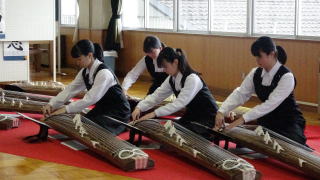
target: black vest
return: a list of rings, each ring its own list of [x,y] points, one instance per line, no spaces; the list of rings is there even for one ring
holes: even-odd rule
[[[152,78],[152,82],[153,82],[150,88],[149,89],[148,94],[152,94],[158,87],[160,87],[163,82],[164,82],[168,75],[164,72],[155,72],[155,67],[153,63],[153,59],[148,56],[145,56],[145,61],[147,69]]]
[[[113,73],[114,72],[110,71],[111,72],[118,83],[114,86],[110,87],[103,97],[95,104],[95,106],[87,115],[88,118],[97,116],[98,115],[107,115],[115,118],[120,120],[124,120],[127,121],[130,117],[131,113],[130,108],[130,106],[116,77]],[[89,78],[86,74],[86,69],[84,69],[82,73],[83,79],[86,86],[87,90],[91,89],[93,85],[89,83]],[[104,63],[100,64],[96,70],[93,75],[93,83],[94,81],[96,76],[99,71],[103,69],[109,69],[103,64]]]
[[[204,81],[200,78],[202,82],[203,86],[202,88],[190,102],[186,107],[186,112],[184,116],[181,119],[188,121],[197,121],[207,126],[212,127],[214,126],[214,122],[216,113],[218,109],[218,107],[216,103],[214,98],[211,93]],[[175,85],[171,75],[169,82],[172,89],[177,98],[180,92],[175,89]],[[184,75],[181,80],[181,90],[184,86],[184,85],[186,78],[190,75]]]
[[[281,129],[289,127],[297,123],[302,127],[305,121],[300,110],[299,109],[296,103],[293,92],[291,92],[289,96],[275,109],[273,111],[258,119],[258,124],[262,125],[271,129]],[[256,93],[259,99],[264,103],[269,97],[269,96],[277,86],[282,76],[290,71],[289,69],[282,65],[276,73],[270,85],[271,86],[262,86],[262,79],[261,75],[263,69],[258,67],[254,74],[253,81]]]

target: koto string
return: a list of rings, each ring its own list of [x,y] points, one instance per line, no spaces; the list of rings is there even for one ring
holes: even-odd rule
[[[95,128],[94,131],[91,127],[84,123],[83,125],[86,126],[86,130],[91,132],[90,136],[91,135],[93,135],[95,139],[99,139],[101,142],[101,143],[110,141],[110,139],[105,138],[105,135],[110,135],[108,136],[112,135],[111,133],[109,134],[101,132],[102,131],[97,132]],[[71,119],[69,120],[64,120],[64,124],[70,127],[71,125],[71,128],[74,128],[75,124],[73,123]],[[110,145],[112,146],[107,146],[109,149],[109,147],[113,148],[111,147],[117,147],[112,144]],[[78,131],[77,129],[76,131]],[[102,143],[101,145],[103,145]],[[107,140],[109,141],[106,141]]]
[[[108,132],[96,124],[90,121],[83,117],[82,118],[81,120],[83,124],[82,124],[86,131],[91,135],[93,139],[88,138],[86,138],[90,140],[100,141],[98,146],[102,146],[111,151],[120,151],[119,148],[122,148],[133,149],[131,144],[128,143],[119,139],[119,142],[113,134]],[[73,130],[75,125],[72,121],[72,117],[69,115],[65,115],[61,117],[64,120],[60,120],[56,122],[52,121],[54,123],[58,125],[64,125],[60,128],[62,128],[66,130],[71,130],[68,128],[73,128]],[[112,136],[114,138],[107,138],[108,136]],[[77,128],[76,132],[79,133]],[[97,131],[98,128],[101,131]],[[58,119],[57,115],[55,118]]]
[[[210,145],[210,141],[207,140],[197,135],[193,135],[193,131],[192,133],[191,131],[181,127],[175,123],[174,124],[175,128],[176,126],[176,131],[181,137],[187,141],[188,147],[190,144],[192,148],[197,150],[204,154],[206,157],[210,157],[212,161],[216,160],[220,161],[226,159],[230,159],[230,155],[233,158],[239,158],[224,149],[218,148],[215,144],[214,146]],[[148,131],[148,129],[151,131],[159,131],[160,128],[162,133],[167,133],[164,129],[164,127],[158,122],[146,120],[149,122],[143,121],[137,123],[137,127],[142,127],[141,129]],[[182,129],[188,132],[185,132],[178,130]],[[172,139],[165,136],[166,139]],[[193,137],[196,136],[198,137]]]
[[[98,146],[101,146],[101,148],[105,147],[105,149],[113,152],[115,148],[119,147],[115,145],[111,142],[110,143],[110,139],[107,140],[109,141],[100,141]],[[69,130],[70,132],[70,128],[73,128],[74,129],[74,125],[71,120],[70,121],[69,119],[70,123],[62,123],[62,125],[65,125],[61,127],[61,128],[67,131]],[[86,138],[88,142],[89,141],[93,140],[97,141],[98,138],[94,137],[93,138],[95,139],[91,139],[88,137],[84,136],[85,140]],[[76,133],[78,136],[78,130],[74,130],[77,132],[72,132],[74,133],[72,134]],[[105,144],[105,142],[109,143],[111,144]],[[59,123],[55,123],[59,125],[61,124]],[[100,137],[99,139],[101,139]]]
[[[320,157],[315,155],[315,154],[310,153],[309,148],[305,148],[297,149],[298,148],[293,145],[299,144],[295,142],[281,135],[278,135],[274,132],[270,130],[266,129],[267,130],[264,130],[269,132],[272,138],[276,137],[280,138],[276,140],[279,144],[285,143],[283,144],[288,144],[289,147],[285,149],[290,155],[294,155],[297,157],[302,157],[304,160],[308,160],[311,165],[310,159],[311,160],[313,161],[316,160],[319,162],[318,164],[314,164],[314,166],[319,167],[320,163]],[[239,128],[239,133],[242,135],[240,136],[245,136],[248,134],[243,130],[247,130],[244,128]],[[298,152],[305,151],[311,155],[308,156],[307,154]],[[252,133],[253,135],[253,131],[249,131]],[[300,146],[297,147],[301,147],[301,145],[299,143]],[[273,149],[271,146],[270,149]],[[292,142],[294,143],[289,143]],[[255,133],[254,135],[256,135]]]

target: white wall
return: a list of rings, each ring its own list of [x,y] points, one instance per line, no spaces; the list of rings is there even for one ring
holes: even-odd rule
[[[19,61],[3,61],[3,44],[1,41],[30,41],[55,40],[55,0],[6,0],[5,5],[5,32],[6,38],[0,40],[0,81],[10,81],[29,80],[29,60]]]
[[[19,41],[42,40],[54,40],[55,36],[54,32],[55,18],[54,14],[55,12],[55,0],[5,0],[6,8],[5,31],[6,37],[3,41],[12,41],[16,40]]]

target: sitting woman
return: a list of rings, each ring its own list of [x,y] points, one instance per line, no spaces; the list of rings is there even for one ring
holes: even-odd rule
[[[306,138],[304,134],[305,124],[305,120],[296,103],[293,92],[296,84],[295,78],[291,71],[283,65],[286,63],[287,56],[284,50],[281,46],[276,46],[270,37],[263,36],[257,39],[251,46],[251,52],[254,57],[255,55],[259,67],[253,68],[242,83],[241,86],[234,90],[224,102],[217,113],[215,129],[219,129],[224,126],[224,116],[228,114],[228,112],[245,103],[255,93],[262,102],[262,103],[256,106],[225,128],[230,129],[236,126],[256,120],[258,124],[268,128],[286,137],[304,145],[306,142]]]
[[[49,103],[44,107],[43,112],[45,116],[67,113],[76,113],[81,111],[91,105],[96,105],[88,114],[84,116],[116,135],[124,131],[125,127],[124,126],[114,122],[105,116],[109,116],[124,122],[128,122],[131,113],[129,104],[118,81],[118,80],[111,70],[110,70],[101,62],[103,57],[103,51],[99,44],[94,44],[88,40],[81,40],[72,47],[71,56],[77,60],[77,64],[82,68],[72,82],[61,92],[55,97],[51,99]],[[85,89],[89,90],[82,99],[71,103],[65,106],[62,105],[80,92]]]
[[[167,47],[161,51],[157,60],[158,67],[164,67],[164,70],[169,76],[155,92],[148,96],[138,104],[132,114],[133,120],[144,120],[156,117],[169,115],[186,107],[186,112],[177,123],[199,134],[208,139],[212,138],[209,134],[206,129],[191,122],[196,122],[205,126],[210,127],[214,127],[214,119],[218,108],[214,98],[203,80],[199,77],[199,73],[195,72],[189,65],[185,56],[181,49],[175,49]],[[174,93],[177,98],[171,103],[169,103],[140,118],[140,113],[150,109]]]
[[[131,71],[127,74],[122,83],[122,87],[126,95],[128,90],[131,86],[131,85],[135,83],[139,76],[147,69],[147,70],[152,78],[152,84],[149,88],[147,95],[148,93],[148,95],[154,92],[164,81],[167,77],[168,76],[163,70],[163,68],[158,67],[156,62],[159,54],[162,49],[163,49],[165,45],[161,42],[159,38],[155,36],[147,36],[144,41],[143,46],[143,50],[145,54],[146,55],[139,60],[139,61]]]

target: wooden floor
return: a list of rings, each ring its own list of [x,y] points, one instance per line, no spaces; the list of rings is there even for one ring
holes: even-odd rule
[[[88,180],[86,179],[95,180],[115,180],[113,179],[122,180],[128,180],[135,179],[127,177],[91,170],[70,166],[54,163],[18,156],[8,154],[4,153],[0,153],[0,179],[3,180],[58,180],[56,179],[63,180]]]
[[[48,180],[55,179],[88,179],[92,180],[107,179],[131,179],[131,178],[90,170],[59,164],[42,161],[34,159],[17,156],[4,153],[0,153],[0,179],[9,180],[31,180],[44,179]],[[144,97],[151,82],[145,81],[139,81],[129,90],[129,94],[135,96],[140,97]],[[306,119],[308,124],[316,125],[320,125],[319,116],[315,111],[303,111],[304,116]],[[74,77],[76,73],[73,69],[64,69],[64,72],[66,72],[69,74],[65,76],[58,75],[57,80],[66,84],[70,83]],[[52,80],[48,72],[43,71],[38,73],[31,73],[31,81],[48,80]],[[250,101],[244,105],[250,107],[256,106],[257,102]],[[219,101],[223,101],[226,97],[218,96],[214,97]]]

